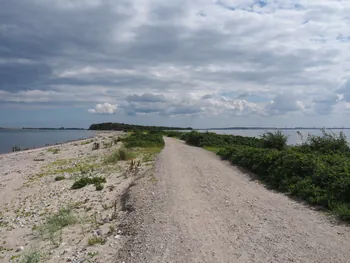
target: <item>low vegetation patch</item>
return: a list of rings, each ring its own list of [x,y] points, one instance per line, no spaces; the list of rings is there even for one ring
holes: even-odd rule
[[[37,250],[30,250],[29,252],[25,253],[21,256],[20,257],[19,263],[40,263],[43,257],[41,252]]]
[[[120,148],[114,152],[109,156],[105,159],[104,163],[109,164],[113,164],[118,162],[119,161],[123,160],[123,161],[132,159],[133,158],[133,154],[131,152],[124,148]]]
[[[64,207],[66,208],[61,208],[57,213],[52,215],[47,218],[44,224],[38,227],[38,231],[39,231],[43,238],[49,238],[52,242],[52,243],[56,244],[56,233],[61,230],[65,227],[76,223],[77,219],[73,213],[70,207]]]
[[[60,149],[56,148],[51,148],[46,151],[50,152],[54,154],[58,154],[60,151]]]
[[[61,181],[65,179],[65,176],[56,176],[55,179],[55,181]]]
[[[102,245],[106,243],[106,240],[101,237],[97,237],[95,236],[88,239],[88,245],[91,246],[98,244],[101,244]]]
[[[124,144],[127,148],[136,147],[154,147],[163,148],[164,146],[163,134],[160,132],[143,132],[145,133],[139,132],[135,132],[124,138],[123,139]]]
[[[97,185],[98,186],[99,189],[101,187],[99,185],[103,185],[101,184],[106,183],[106,179],[103,177],[83,177],[76,181],[75,181],[71,188],[72,189],[79,189],[91,184],[95,185],[97,190]]]

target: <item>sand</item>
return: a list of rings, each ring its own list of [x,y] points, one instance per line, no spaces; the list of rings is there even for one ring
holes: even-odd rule
[[[125,231],[120,224],[122,219],[128,212],[123,205],[123,195],[133,181],[139,176],[152,169],[153,165],[153,158],[148,158],[146,162],[136,158],[136,164],[130,169],[131,161],[120,161],[115,164],[107,165],[103,163],[104,159],[123,144],[116,141],[123,133],[106,132],[97,134],[95,138],[38,149],[1,155],[0,162],[0,262],[19,262],[26,255],[40,254],[41,262],[115,262],[116,254],[119,248],[123,246],[125,239]],[[48,219],[63,209],[69,209],[73,219],[73,223],[52,234],[48,227]],[[90,185],[83,188],[74,190],[70,189],[73,183],[83,176],[103,176],[107,181],[101,191],[97,191],[95,185]],[[97,150],[92,150],[94,143],[98,143],[102,146]],[[57,176],[61,176],[63,180],[59,181],[54,180]]]

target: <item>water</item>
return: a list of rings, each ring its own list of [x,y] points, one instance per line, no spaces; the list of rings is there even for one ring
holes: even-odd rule
[[[12,147],[15,146],[22,148],[35,148],[44,146],[47,144],[52,144],[92,137],[94,133],[93,131],[79,130],[0,130],[0,153],[7,153],[12,151]]]
[[[228,134],[245,136],[254,137],[258,137],[263,134],[266,130],[252,130],[246,129],[242,130],[238,130],[234,129],[236,130],[209,130],[209,132],[214,132],[220,134]],[[284,134],[288,136],[288,143],[289,145],[293,145],[302,143],[302,141],[300,137],[297,133],[298,129],[294,130],[281,130]],[[321,130],[313,129],[305,129],[299,130],[302,135],[303,135],[305,141],[305,138],[306,140],[308,134],[318,135],[322,134]],[[346,136],[349,143],[350,143],[350,130],[342,130],[336,129],[338,130],[333,130],[331,131],[338,135],[341,130]],[[275,130],[268,130],[271,132],[275,132]],[[331,130],[327,130],[328,133]]]

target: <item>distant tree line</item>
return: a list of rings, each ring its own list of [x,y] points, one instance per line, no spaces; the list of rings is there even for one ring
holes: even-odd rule
[[[186,128],[175,127],[155,126],[151,126],[135,125],[120,123],[100,123],[98,124],[92,124],[89,129],[90,130],[106,130],[127,131],[137,131],[144,130],[153,131],[174,130],[192,130],[191,126]]]

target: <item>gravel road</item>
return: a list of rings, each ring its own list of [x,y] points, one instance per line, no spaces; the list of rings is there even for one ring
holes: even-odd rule
[[[320,211],[316,211],[281,194],[267,189],[252,177],[218,158],[212,153],[199,148],[188,146],[176,139],[165,138],[166,146],[159,156],[156,164],[154,177],[150,176],[142,178],[130,190],[129,205],[133,207],[125,226],[131,237],[119,254],[117,262],[184,262],[188,263],[193,262],[264,262],[350,262],[350,228],[339,224]]]

